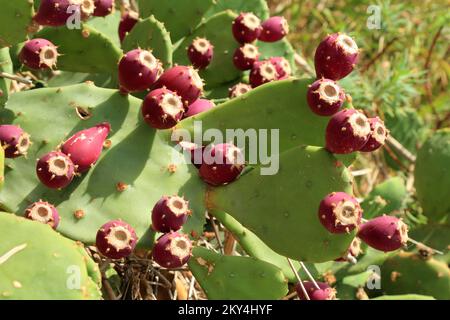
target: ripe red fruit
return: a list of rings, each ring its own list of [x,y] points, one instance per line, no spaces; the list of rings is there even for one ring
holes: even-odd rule
[[[368,141],[370,133],[370,123],[364,114],[354,109],[344,109],[333,115],[328,124],[326,130],[326,147],[328,151],[337,154],[347,154],[361,149]]]
[[[304,286],[310,300],[332,300],[336,299],[336,293],[335,289],[331,288],[327,283],[320,282],[316,282],[320,290],[315,286],[313,282],[307,281],[303,281],[303,286]],[[301,300],[307,300],[307,299],[299,283],[297,283],[295,287],[296,291],[298,295]]]
[[[119,81],[122,92],[134,92],[143,91],[150,88],[155,82],[161,71],[162,66],[158,59],[156,59],[150,51],[139,49],[135,49],[126,53],[119,62],[118,73],[119,71]]]
[[[0,125],[0,143],[4,150],[6,158],[15,158],[24,155],[26,155],[31,143],[29,134],[23,131],[20,127],[12,125]]]
[[[261,32],[261,22],[259,18],[252,13],[247,13],[243,12],[235,19],[232,26],[232,30],[234,37],[238,42],[242,44],[247,43],[251,43],[257,39]]]
[[[70,184],[74,177],[75,173],[75,167],[72,161],[68,156],[61,152],[50,152],[39,159],[37,163],[36,170],[37,175],[41,182],[49,188],[56,189],[64,188]]]
[[[152,211],[152,227],[155,231],[160,232],[166,233],[172,231],[177,231],[183,226],[187,219],[190,214],[189,205],[188,201],[178,196],[163,196],[155,205]]]
[[[195,38],[188,49],[188,56],[193,66],[198,69],[205,69],[211,62],[213,58],[214,52],[214,48],[212,44],[208,40],[204,38]]]
[[[95,0],[94,5],[95,3],[95,10],[93,14],[93,16],[102,17],[104,17],[112,13],[114,8],[114,0]]]
[[[26,66],[31,69],[43,69],[55,67],[57,62],[58,56],[57,47],[51,42],[45,39],[38,38],[27,41],[21,50],[19,54],[19,58],[20,62]]]
[[[170,232],[172,233],[167,233],[158,238],[153,248],[152,253],[153,260],[162,267],[170,269],[179,268],[188,262],[191,256],[192,248],[192,244],[190,240],[186,235],[175,232]]]
[[[251,44],[247,43],[236,49],[236,50],[233,57],[233,61],[236,68],[243,71],[248,70],[250,70],[255,62],[258,61],[260,55],[259,51],[257,47]]]
[[[252,90],[252,88],[250,85],[243,83],[239,83],[229,89],[229,97],[231,98],[235,98],[243,95]]]
[[[371,152],[376,150],[383,146],[389,133],[385,126],[383,121],[378,117],[373,118],[369,118],[371,132],[370,133],[368,141],[359,151],[364,152]]]
[[[124,39],[133,28],[139,20],[139,15],[137,12],[129,10],[122,15],[118,30],[120,41],[122,43]]]
[[[230,143],[207,146],[203,155],[203,162],[200,167],[199,172],[201,178],[209,184],[215,186],[224,185],[236,180],[244,168],[244,159],[240,149]]]
[[[56,27],[65,25],[67,21],[75,12],[75,10],[70,10],[71,6],[79,6],[81,19],[85,20],[92,15],[95,9],[94,0],[41,0],[39,8],[36,14],[33,18],[38,24],[45,26],[51,26]]]
[[[320,44],[316,50],[315,55],[315,66],[317,78],[321,78],[322,77],[336,81],[342,79],[353,71],[354,67],[358,60],[359,52],[358,46],[352,38],[344,34],[336,33],[326,37]]]
[[[362,210],[357,200],[353,197],[344,192],[332,192],[325,197],[321,202],[319,206],[318,215],[321,223],[330,233],[348,233],[357,227],[361,222]]]
[[[98,230],[96,237],[96,245],[99,251],[105,256],[112,259],[120,259],[129,256],[135,248],[137,240],[136,234],[133,228],[128,224],[120,220],[114,220],[106,223]]]
[[[287,79],[290,75],[291,77],[292,70],[290,65],[288,61],[283,57],[273,57],[268,60],[271,62],[275,65],[278,75],[278,80],[282,80]]]
[[[261,32],[258,38],[258,40],[265,42],[275,42],[280,40],[284,38],[289,32],[289,26],[287,20],[283,17],[279,16],[271,17],[262,23],[261,28]]]
[[[32,204],[26,209],[25,213],[25,217],[28,219],[49,225],[54,229],[56,229],[60,221],[60,217],[56,208],[52,204],[43,201],[39,201]]]
[[[191,67],[185,66],[176,66],[165,71],[158,80],[153,87],[155,89],[164,87],[176,93],[181,97],[185,107],[186,107],[195,102],[201,95],[203,91],[203,82],[195,69]]]
[[[276,67],[273,63],[268,60],[260,61],[253,64],[252,71],[251,69],[249,80],[252,87],[255,88],[261,85],[274,81],[278,80],[278,73]]]
[[[151,91],[144,99],[141,111],[144,119],[147,124],[153,128],[158,129],[166,129],[174,127],[182,118],[184,113],[184,109],[181,97],[172,91],[163,88]]]
[[[188,106],[187,111],[184,115],[184,119],[201,113],[209,110],[215,107],[215,105],[212,101],[205,99],[197,99],[194,103]]]
[[[343,104],[345,100],[345,92],[335,81],[323,78],[316,81],[311,85],[309,86],[307,94],[307,101],[309,106],[312,111],[318,115],[323,116],[330,116],[334,114],[339,111]]]
[[[406,244],[408,240],[408,227],[401,219],[391,216],[384,215],[375,218],[364,223],[360,227],[357,236],[368,245],[378,250],[386,252],[397,250]]]
[[[98,160],[102,152],[104,143],[111,129],[110,124],[105,122],[91,128],[80,131],[76,133],[61,145],[61,151],[68,156],[69,156],[76,167],[76,172],[82,173],[88,171]]]

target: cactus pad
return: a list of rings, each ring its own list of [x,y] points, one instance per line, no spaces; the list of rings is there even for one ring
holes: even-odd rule
[[[269,263],[249,257],[227,256],[220,255],[201,247],[194,247],[193,254],[189,262],[189,266],[196,279],[204,290],[209,299],[218,300],[230,300],[261,299],[266,300],[282,298],[287,292],[287,281],[280,269]]]
[[[32,22],[33,10],[33,1],[25,0],[0,0],[0,48],[10,46],[25,40],[28,32],[28,28]]]

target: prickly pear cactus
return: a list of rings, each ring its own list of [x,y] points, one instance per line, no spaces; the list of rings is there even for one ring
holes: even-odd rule
[[[247,257],[227,256],[223,256],[201,247],[198,247],[193,249],[193,255],[189,263],[189,266],[196,278],[200,283],[205,291],[206,295],[211,299],[229,300],[238,299],[262,299],[266,300],[275,299],[279,299],[287,293],[287,281],[280,269],[269,263],[252,258]]]
[[[0,299],[33,299],[92,300],[101,298],[100,287],[100,272],[97,266],[87,254],[82,244],[62,237],[48,226],[3,212],[0,212]]]
[[[446,264],[431,257],[424,257],[416,253],[408,252],[401,252],[396,255],[386,260],[381,269],[382,270],[381,279],[382,290],[389,295],[412,293],[423,295],[431,296],[437,299],[449,300],[450,296],[450,270]]]
[[[367,70],[381,55],[344,79],[357,65],[361,44],[370,53],[370,43],[335,30],[311,51],[310,43],[324,35],[315,33],[304,37],[289,31],[307,25],[297,4],[282,4],[260,0],[156,0],[114,1],[114,8],[103,16],[86,11],[94,1],[83,1],[79,28],[70,24],[62,11],[40,21],[34,17],[44,3],[51,10],[65,4],[59,1],[0,0],[0,210],[0,230],[0,299],[258,299],[292,299],[297,289],[299,299],[317,298],[318,280],[340,299],[449,299],[448,242],[450,129],[438,130],[423,144],[430,127],[425,108],[418,111],[413,107],[379,108],[378,101],[389,102],[393,99],[371,84]],[[41,201],[53,205],[62,220],[55,228],[22,218],[32,203]],[[70,183],[63,189],[48,189],[60,168],[50,170],[51,162],[35,161],[56,150],[76,174],[64,178]],[[192,163],[189,152],[209,145],[228,160],[244,153],[245,163],[222,164]],[[371,277],[370,266],[382,265],[382,290],[369,291],[364,287]],[[110,131],[105,142],[79,133],[100,124]],[[238,54],[243,41],[257,47],[260,56],[252,56],[256,51]],[[21,51],[37,38],[43,38],[55,46],[31,43],[38,50]],[[334,115],[319,117],[320,109],[339,106]],[[415,243],[421,255],[395,251],[401,248],[412,248]],[[312,288],[311,297],[299,291],[304,280]],[[406,95],[397,87],[385,84],[386,91],[395,91],[395,97]],[[331,30],[339,25],[330,12],[326,14]],[[435,127],[444,127],[448,120],[443,113]],[[368,225],[376,226],[367,232],[366,224],[385,214],[390,215]],[[247,70],[239,65],[239,58],[250,60]],[[394,251],[386,253],[370,248],[370,244]],[[427,98],[439,114],[444,108]],[[74,138],[83,147],[66,146]],[[231,90],[238,83],[249,92]],[[374,151],[375,147],[386,143],[385,151]],[[192,140],[174,139],[190,133]],[[124,58],[130,68],[118,68]],[[126,19],[136,11],[140,19]],[[48,166],[48,181],[41,181]],[[317,81],[323,74],[331,79]],[[78,272],[75,278],[68,271]]]
[[[417,195],[424,210],[424,214],[431,220],[439,222],[443,220],[449,222],[448,217],[450,213],[450,201],[447,195],[450,188],[450,169],[448,165],[450,158],[450,129],[443,129],[433,134],[424,144],[421,148],[418,153],[415,171],[415,186],[417,191]]]

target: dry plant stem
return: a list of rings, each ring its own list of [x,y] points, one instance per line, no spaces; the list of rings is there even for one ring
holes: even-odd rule
[[[104,288],[109,300],[118,300],[109,282],[106,278],[105,274],[103,272],[102,274],[102,284],[103,288]]]
[[[213,227],[214,232],[221,254],[224,254],[224,249],[222,244],[220,240],[219,231],[217,226],[214,221],[214,219],[211,214],[208,213],[208,216]]]
[[[301,263],[300,261],[300,264],[307,275],[316,288],[316,289],[320,290],[320,288],[314,278],[311,274],[307,268],[302,261]]]
[[[431,85],[430,76],[430,68],[431,58],[438,39],[440,36],[444,27],[445,26],[441,26],[438,30],[434,36],[428,52],[424,68],[427,73],[427,80],[425,83],[425,90],[428,100],[433,112],[437,119],[437,123],[439,123],[439,118],[436,110],[433,104],[432,83]]]
[[[4,263],[8,260],[13,256],[19,252],[26,248],[27,244],[25,242],[24,244],[17,246],[13,248],[1,256],[0,257],[0,265]]]
[[[399,153],[406,159],[410,162],[414,164],[416,160],[416,156],[414,155],[408,150],[398,141],[393,137],[392,136],[388,136],[386,141],[389,146],[390,146]]]
[[[233,236],[229,231],[225,231],[224,251],[224,254],[227,255],[233,255],[233,254],[235,250],[235,246],[236,242]]]
[[[3,78],[4,78],[17,81],[27,85],[31,85],[32,83],[32,81],[28,79],[24,78],[20,76],[14,75],[4,72],[0,72],[0,77]]]
[[[313,77],[315,77],[315,73],[313,69],[301,55],[297,53],[295,53],[294,58],[296,65],[303,69],[307,74]]]
[[[391,45],[399,39],[396,37],[395,37],[389,41],[380,52],[373,57],[365,66],[361,68],[361,73],[363,73],[365,72],[384,54]]]
[[[297,280],[298,281],[303,293],[308,301],[309,300],[310,300],[309,296],[304,286],[303,282],[293,264],[291,260],[292,259],[286,258],[289,264],[289,265],[293,272]]]

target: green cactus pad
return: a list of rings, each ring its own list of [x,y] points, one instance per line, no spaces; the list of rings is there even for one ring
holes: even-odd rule
[[[404,179],[400,177],[393,177],[376,186],[364,200],[361,204],[364,211],[364,216],[367,220],[383,214],[390,214],[394,212],[397,212],[405,207],[405,202],[408,196]]]
[[[32,221],[6,213],[0,212],[0,299],[11,299],[15,300],[28,299],[35,299],[44,300],[51,299],[74,300],[100,299],[101,295],[99,287],[101,278],[97,266],[87,254],[81,244],[72,241],[61,236],[47,225]]]
[[[288,280],[293,283],[297,282],[296,276],[290,267],[286,257],[279,255],[271,249],[253,233],[228,214],[224,212],[215,210],[214,216],[224,225],[226,229],[232,233],[234,237],[245,251],[249,255],[257,259],[271,263],[279,267]],[[302,278],[304,278],[308,275],[303,271],[299,262],[293,261],[294,266]],[[314,270],[314,266],[307,266],[309,271],[313,274],[315,274]]]
[[[418,152],[415,169],[415,184],[417,195],[425,214],[430,220],[435,221],[445,220],[450,222],[448,219],[450,212],[450,198],[448,194],[450,187],[450,129],[442,129],[433,134],[424,144]]]
[[[219,85],[236,79],[240,76],[241,72],[233,66],[233,56],[235,49],[239,46],[233,37],[231,30],[232,23],[237,15],[230,11],[224,11],[213,16],[205,21],[196,28],[192,34],[183,40],[174,53],[174,62],[183,65],[187,65],[191,64],[187,54],[187,49],[191,44],[195,38],[200,37],[208,39],[214,47],[214,56],[210,65],[204,70],[200,71],[200,75],[205,81],[207,88],[212,88]]]
[[[226,129],[259,130],[268,130],[267,135],[270,140],[271,130],[279,130],[279,151],[282,152],[296,146],[305,145],[323,146],[325,142],[325,131],[329,118],[316,116],[309,108],[306,101],[307,86],[312,83],[313,79],[303,80],[294,79],[275,82],[261,86],[240,97],[228,101],[208,111],[180,122],[177,128],[190,130],[192,136],[194,132],[194,120],[202,121],[202,130],[213,129],[219,129],[225,137]],[[272,150],[269,143],[268,150]]]
[[[371,299],[372,300],[435,300],[435,298],[431,296],[420,295],[412,294],[407,294],[403,295],[386,295],[378,297]]]
[[[410,237],[430,247],[440,251],[444,253],[443,255],[435,255],[434,258],[438,260],[443,261],[450,264],[450,224],[445,224],[429,223],[426,225],[420,226],[413,229],[410,233]]]
[[[175,42],[190,34],[201,21],[205,13],[213,4],[215,0],[166,0],[162,1],[156,0],[138,0],[140,16],[146,18],[153,14],[159,21],[164,21],[166,29],[170,32],[171,38]]]
[[[194,247],[193,254],[189,262],[189,267],[195,277],[205,292],[209,299],[216,300],[268,300],[279,299],[286,295],[287,291],[287,282],[281,270],[272,264],[251,257],[229,256],[224,256],[201,247]]]
[[[28,32],[28,28],[32,22],[33,12],[33,1],[25,0],[0,0],[0,48],[8,47],[25,40]]]
[[[105,17],[95,17],[88,20],[86,24],[100,32],[113,42],[112,43],[117,47],[120,48],[121,45],[119,37],[118,29],[121,18],[121,14],[119,10],[115,10],[112,14],[110,14]]]
[[[385,294],[392,295],[406,294],[411,293],[431,296],[437,299],[450,300],[450,270],[446,264],[433,258],[429,258],[425,260],[416,253],[399,252],[398,254],[386,260],[381,269],[381,287]]]
[[[50,28],[45,28],[34,37],[44,38],[52,42],[58,47],[58,51],[61,55],[58,60],[56,69],[60,70],[87,73],[106,73],[111,74],[117,72],[117,65],[122,55],[121,51],[109,38],[87,24],[83,24],[81,29],[75,29],[71,30],[66,27]]]
[[[247,173],[238,180],[226,186],[209,190],[207,196],[207,204],[208,208],[224,211],[231,215],[257,236],[273,250],[280,254],[299,261],[318,262],[323,262],[341,257],[345,253],[354,237],[355,231],[348,234],[331,234],[321,224],[318,217],[318,207],[321,200],[328,194],[335,191],[343,191],[351,194],[351,179],[345,167],[335,165],[336,159],[324,149],[316,147],[297,147],[279,155],[279,172],[274,175],[261,175],[259,166]]]
[[[0,49],[0,72],[5,72],[10,74],[13,73],[13,66],[9,52],[9,48],[5,47],[7,48],[4,48]],[[9,79],[4,78],[0,77],[0,107],[3,107],[4,105],[8,99],[9,93],[9,89],[11,82]]]
[[[95,242],[96,232],[101,225],[110,220],[122,219],[134,227],[140,239],[139,246],[151,246],[154,235],[149,229],[150,225],[152,208],[162,195],[169,194],[185,195],[189,201],[193,214],[183,229],[187,233],[194,231],[201,233],[204,222],[204,207],[203,203],[204,183],[198,178],[195,166],[178,163],[174,173],[169,172],[169,165],[174,163],[172,156],[179,155],[156,131],[150,128],[141,120],[140,111],[141,100],[124,96],[115,90],[97,88],[92,84],[81,84],[73,86],[58,88],[41,89],[18,93],[12,96],[0,117],[3,122],[8,121],[21,126],[31,137],[33,144],[29,150],[27,158],[8,159],[7,165],[6,179],[15,182],[6,185],[4,190],[0,193],[0,204],[9,211],[21,214],[30,203],[40,199],[46,200],[56,205],[63,219],[57,230],[70,238],[89,243]],[[112,128],[110,139],[112,143],[110,149],[105,149],[100,160],[87,174],[75,178],[71,185],[60,191],[48,189],[38,182],[35,172],[36,159],[53,149],[75,132],[92,126],[103,121],[108,121]],[[81,120],[76,110],[92,113],[92,117],[87,120]],[[79,220],[73,216],[76,210],[83,210],[86,216]],[[115,186],[119,183],[127,184],[128,188],[120,193]]]
[[[251,12],[258,16],[262,21],[268,18],[270,14],[269,9],[265,0],[216,0],[216,2],[206,14],[207,17],[211,16],[219,12],[227,10],[232,10],[238,14],[242,12]]]
[[[122,47],[125,52],[138,48],[149,50],[151,50],[157,59],[158,58],[163,64],[164,68],[169,68],[172,64],[172,44],[169,32],[165,29],[164,24],[155,19],[153,15],[147,18],[136,23],[136,24],[130,32],[125,38]]]

